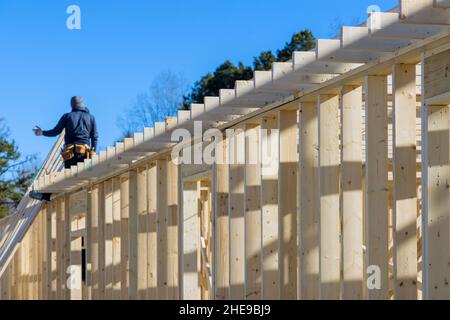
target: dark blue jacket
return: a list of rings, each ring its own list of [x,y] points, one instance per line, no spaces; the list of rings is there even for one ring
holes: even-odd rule
[[[65,144],[88,144],[91,142],[91,147],[95,150],[97,149],[98,135],[96,123],[94,116],[90,114],[88,109],[84,107],[77,107],[72,109],[72,112],[63,115],[54,129],[46,131],[43,131],[43,135],[47,137],[54,137],[60,135],[65,128]]]

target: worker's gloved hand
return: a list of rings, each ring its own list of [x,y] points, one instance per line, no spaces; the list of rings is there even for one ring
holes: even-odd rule
[[[92,159],[95,155],[96,154],[94,150],[90,150],[89,153],[89,158]]]
[[[43,130],[38,126],[37,126],[33,129],[33,133],[34,132],[36,136],[42,136],[43,134]]]

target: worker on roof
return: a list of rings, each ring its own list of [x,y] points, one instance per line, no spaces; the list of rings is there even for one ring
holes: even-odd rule
[[[71,105],[72,111],[63,115],[56,126],[51,130],[46,131],[37,126],[33,130],[36,136],[55,137],[59,135],[65,130],[65,146],[61,154],[64,161],[65,168],[68,169],[80,162],[93,157],[97,148],[98,138],[98,133],[95,118],[84,104],[82,97],[76,96],[71,98]],[[51,194],[32,192],[30,195],[33,199],[50,201]]]

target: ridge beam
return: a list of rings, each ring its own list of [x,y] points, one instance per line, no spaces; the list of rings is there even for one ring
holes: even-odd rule
[[[237,104],[250,106],[254,108],[258,108],[284,99],[291,95],[289,93],[271,92],[261,92],[255,89],[255,80],[242,81],[240,80],[235,83],[236,98],[234,102]],[[268,73],[262,74],[264,81],[268,81]],[[263,71],[255,71],[255,78],[258,73],[265,72]],[[261,80],[257,80],[258,83]],[[267,72],[271,73],[270,71]]]
[[[257,93],[284,93],[291,94],[298,91],[308,89],[312,87],[311,83],[297,81],[286,79],[287,75],[292,76],[293,72],[293,64],[290,62],[285,62],[281,63],[274,63],[272,71],[255,71],[254,78],[254,85]]]
[[[393,52],[414,43],[414,40],[408,40],[384,39],[370,38],[369,27],[355,27],[343,26],[341,34],[341,48],[346,50],[367,51]]]
[[[246,114],[257,110],[260,108],[255,108],[248,104],[242,103],[236,103],[236,90],[234,89],[220,89],[219,92],[220,105],[224,108],[232,108],[234,113],[239,114]],[[236,109],[245,109],[241,111]]]
[[[205,112],[217,116],[216,120],[223,120],[227,121],[235,119],[242,115],[249,113],[249,110],[245,108],[241,108],[225,107],[221,105],[221,101],[220,97],[216,97],[206,96],[204,98]]]
[[[316,56],[318,60],[336,62],[364,63],[367,63],[375,60],[381,57],[382,53],[378,52],[353,51],[347,50],[341,48],[341,40],[335,39],[318,39],[316,46]]]
[[[445,3],[448,3],[448,1],[432,0],[400,0],[400,6],[399,4],[400,14],[400,18],[402,22],[411,23],[437,25],[450,25],[450,12],[445,9]]]
[[[434,25],[416,24],[402,23],[399,18],[399,14],[391,12],[374,12],[369,14],[367,23],[369,31],[369,35],[373,38],[392,39],[414,39],[418,40],[426,38],[449,29],[449,26]]]
[[[359,63],[349,63],[329,62],[325,62],[316,60],[317,56],[315,51],[294,51],[292,57],[294,69],[294,72],[298,72],[308,74],[336,74],[338,75],[343,74],[359,67],[363,64]]]
[[[193,112],[198,114],[192,119],[195,121],[200,121],[209,123],[208,127],[212,127],[216,126],[222,121],[229,121],[233,120],[238,116],[234,116],[226,112],[227,108],[222,112],[219,111],[220,106],[220,102],[218,97],[204,97],[204,104],[192,104],[191,107],[198,110]],[[193,123],[192,122],[190,127],[189,125],[189,129],[194,128]]]

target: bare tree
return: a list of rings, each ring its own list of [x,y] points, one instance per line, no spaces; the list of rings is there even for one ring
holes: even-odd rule
[[[121,130],[124,136],[130,136],[135,132],[141,130],[145,127],[153,126],[154,122],[163,121],[166,116],[175,115],[178,109],[182,108],[183,97],[188,92],[189,86],[187,81],[183,74],[175,73],[170,70],[166,70],[159,73],[152,82],[148,91],[138,94],[132,104],[117,120],[117,124]]]

